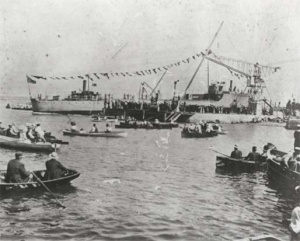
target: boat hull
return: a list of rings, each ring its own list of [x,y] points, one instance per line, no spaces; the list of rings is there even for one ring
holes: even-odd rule
[[[73,136],[93,137],[107,137],[114,138],[127,137],[128,133],[127,132],[117,131],[108,132],[102,131],[104,132],[90,133],[86,133],[72,132],[68,130],[64,130],[63,133],[64,135]]]
[[[0,147],[8,148],[17,150],[28,151],[48,152],[54,151],[54,150],[59,148],[60,146],[61,145],[56,145],[49,143],[25,143],[21,141],[18,139],[0,135]]]
[[[181,132],[181,137],[186,138],[203,138],[214,137],[218,135],[218,133],[213,131],[214,132],[205,133],[189,132]]]
[[[0,170],[0,188],[1,192],[7,192],[15,190],[17,191],[22,190],[30,190],[40,188],[45,188],[36,180],[35,176],[32,181],[28,182],[20,183],[8,183],[4,182],[6,170],[2,170],[1,172]],[[43,180],[43,176],[42,176],[45,172],[45,170],[34,171],[35,175],[39,177],[42,182],[48,187],[52,187],[64,185],[69,183],[80,176],[80,175],[81,174],[74,170],[68,169],[68,173],[63,177],[57,179],[51,180]]]
[[[43,100],[31,99],[32,107],[32,111],[35,113],[47,113],[68,114],[75,114],[88,115],[101,112],[103,110],[104,104],[103,100],[98,100],[100,101],[94,100],[95,101],[89,100],[74,101],[68,100]]]
[[[256,163],[253,161],[248,161],[241,159],[236,159],[228,157],[222,156],[217,156],[216,159],[216,168],[220,168],[232,171],[239,172],[249,172],[260,171],[264,171],[268,168],[267,167],[266,163]]]

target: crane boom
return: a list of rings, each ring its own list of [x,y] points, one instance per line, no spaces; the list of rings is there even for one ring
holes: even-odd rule
[[[207,56],[206,54],[202,53],[203,57],[208,60],[224,67],[235,72],[239,73],[239,74],[243,75],[248,78],[252,78],[250,77],[252,76],[239,70],[223,63],[219,61],[214,59]]]
[[[162,76],[154,88],[155,89],[153,89],[148,85],[152,90],[151,94],[150,92],[150,97],[159,85],[165,75],[167,71],[167,69],[163,74]]]

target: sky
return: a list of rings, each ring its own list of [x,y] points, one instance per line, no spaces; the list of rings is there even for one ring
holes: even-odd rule
[[[300,101],[300,83],[298,79],[300,75],[300,2],[295,0],[282,1],[276,0],[204,0],[198,1],[180,0],[40,0],[0,0],[0,52],[0,95],[30,96],[25,75],[52,76],[77,76],[91,73],[130,72],[160,67],[183,60],[207,49],[222,21],[225,21],[211,49],[216,55],[274,67],[281,67],[280,71],[264,78],[267,86],[264,95],[268,100],[285,102],[293,97]],[[95,79],[97,86],[93,90],[103,93],[111,93],[116,97],[121,97],[125,93],[137,95],[142,81],[153,87],[161,77],[161,73],[156,75],[125,77],[105,78]],[[200,57],[188,63],[169,69],[160,86],[161,93],[167,98],[172,95],[174,81],[179,80],[177,90],[182,92],[190,81],[200,61]],[[37,85],[30,85],[31,95],[42,94],[67,96],[70,91],[82,89],[82,80],[47,80],[38,80]],[[210,62],[210,82],[233,80],[238,89],[245,89],[246,80],[236,78],[226,69]],[[207,64],[205,60],[189,90],[190,93],[205,93],[207,89]]]

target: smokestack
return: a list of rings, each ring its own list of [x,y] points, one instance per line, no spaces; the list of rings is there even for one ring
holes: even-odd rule
[[[83,91],[86,91],[86,80],[83,80]]]

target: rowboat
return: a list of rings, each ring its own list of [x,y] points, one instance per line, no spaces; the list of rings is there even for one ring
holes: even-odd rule
[[[295,188],[296,186],[300,185],[300,174],[297,170],[293,170],[284,165],[282,165],[282,160],[283,158],[287,153],[276,150],[271,150],[270,152],[273,156],[269,155],[267,159],[268,172],[268,176],[271,180],[280,182],[281,184],[285,184],[291,188]]]
[[[158,129],[165,129],[178,128],[179,126],[179,124],[178,123],[164,122],[154,123],[156,122],[152,123],[153,127],[156,127]]]
[[[5,179],[6,170],[0,170],[0,192],[5,192],[15,190],[29,190],[38,188],[42,188],[42,186],[34,176],[33,179],[28,182],[20,183],[7,183],[4,181]],[[68,172],[62,177],[57,179],[51,180],[43,180],[43,176],[44,176],[46,170],[42,170],[34,171],[32,172],[48,187],[53,187],[62,185],[66,184],[75,179],[79,177],[80,173],[74,170],[68,169]]]
[[[109,132],[105,131],[94,133],[87,133],[73,132],[69,130],[64,130],[63,133],[65,135],[72,136],[76,136],[93,137],[112,137],[116,138],[121,137],[125,137],[129,134],[127,132],[119,131],[113,131]]]
[[[271,235],[267,234],[268,235],[262,235],[253,237],[249,237],[241,239],[236,239],[233,241],[283,241],[283,240]]]
[[[207,132],[203,133],[193,132],[188,132],[182,131],[181,133],[181,137],[188,138],[203,138],[214,137],[218,135],[219,134],[215,131]]]
[[[122,122],[121,121],[119,125],[115,125],[115,128],[133,129],[172,129],[172,127],[171,123],[158,123],[146,124],[135,122],[131,123]]]
[[[52,144],[48,142],[44,143],[40,142],[34,143],[28,143],[16,138],[0,135],[0,147],[15,149],[17,150],[32,151],[51,152],[60,147],[60,145],[58,144]]]
[[[217,156],[216,159],[216,168],[223,168],[227,170],[241,172],[263,171],[266,170],[267,164],[266,166],[266,162],[262,163],[256,163],[256,162],[243,159],[237,159],[229,157],[223,156]]]

